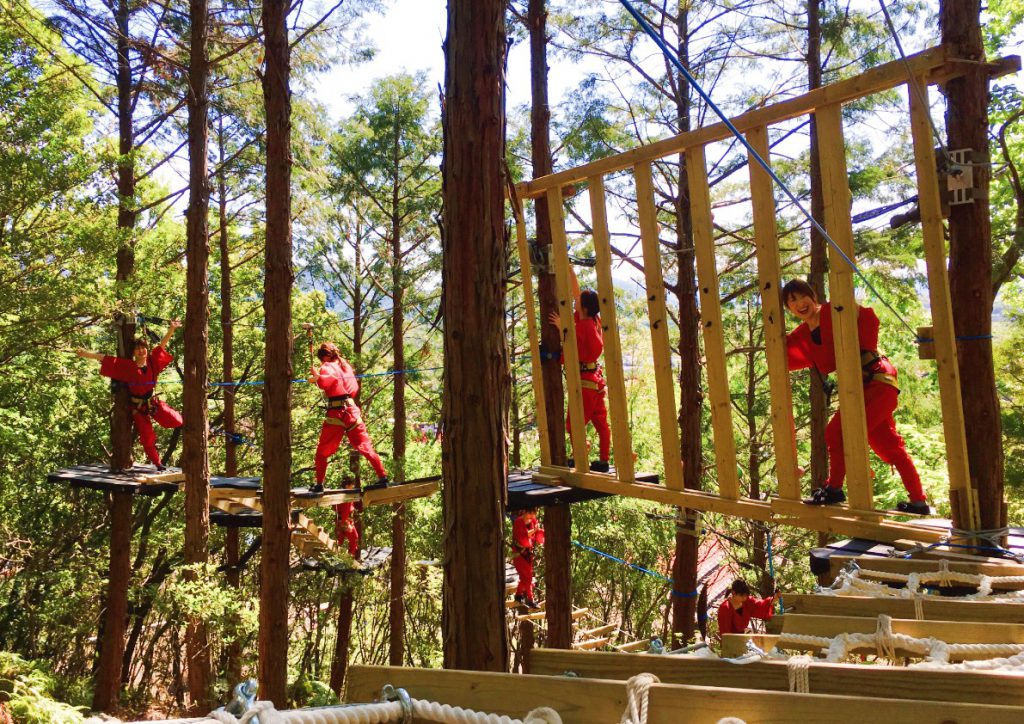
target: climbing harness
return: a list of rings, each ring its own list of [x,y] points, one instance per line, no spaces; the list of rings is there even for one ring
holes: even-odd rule
[[[339,396],[327,397],[327,409],[338,409],[356,406],[356,404],[350,395],[343,395]]]

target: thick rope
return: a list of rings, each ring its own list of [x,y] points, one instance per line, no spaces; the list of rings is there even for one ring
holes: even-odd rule
[[[661,681],[656,676],[649,673],[641,673],[630,678],[627,682],[627,705],[619,724],[647,724],[649,697],[650,688]]]
[[[810,665],[815,659],[807,655],[799,655],[791,658],[787,661],[787,669],[789,680],[789,691],[797,693],[810,693],[809,671]]]
[[[974,593],[961,596],[943,596],[943,600],[991,600],[1018,601],[1024,598],[1024,589],[992,593],[995,586],[1024,585],[1024,576],[992,576],[981,574],[964,573],[950,570],[947,562],[942,560],[937,571],[927,572],[914,572],[907,574],[858,568],[851,570],[842,570],[831,587],[819,590],[820,594],[840,596],[866,596],[878,598],[915,598],[933,596],[927,589],[928,584],[944,587],[959,585],[975,586],[978,590]],[[894,587],[882,582],[905,584],[901,587]]]

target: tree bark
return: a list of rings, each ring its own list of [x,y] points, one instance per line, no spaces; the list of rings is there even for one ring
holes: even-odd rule
[[[221,323],[222,333],[222,379],[226,382],[233,382],[233,331],[232,280],[227,207],[227,184],[225,164],[226,155],[223,120],[222,115],[218,120],[218,157],[220,163],[217,176],[218,182],[218,208],[220,268]],[[224,397],[223,414],[223,427],[225,431],[225,476],[234,477],[238,475],[237,458],[237,444],[235,440],[235,387],[228,386],[222,388]]]
[[[132,527],[132,495],[128,493],[112,493],[111,509],[110,567],[99,659],[96,673],[92,707],[93,711],[112,712],[118,708],[122,665],[127,623],[128,589],[131,566],[130,552]]]
[[[546,507],[544,511],[545,537],[545,607],[548,647],[567,649],[571,647],[573,637],[571,616],[571,508],[567,505]],[[534,178],[549,174],[554,171],[550,143],[550,113],[548,101],[547,28],[546,0],[528,0],[527,20],[530,37],[531,81],[531,155]],[[555,276],[541,272],[538,283],[538,292],[543,346],[551,355],[541,363],[544,385],[544,403],[548,425],[548,433],[553,465],[564,465],[567,460],[565,452],[565,406],[561,364],[558,353],[561,347],[561,334],[555,327],[546,323],[550,313],[558,310]],[[538,246],[551,248],[551,233],[546,198],[540,198],[535,201],[536,219],[536,242]]]
[[[505,0],[449,0],[447,27],[443,173],[444,319],[445,368],[442,454],[444,537],[444,600],[442,622],[445,667],[500,672],[509,666],[504,601],[503,511],[507,472],[508,353],[505,336],[504,121]]]
[[[290,212],[290,109],[289,86],[290,60],[287,20],[289,4],[286,0],[263,0],[263,20],[266,66],[262,82],[266,116],[266,222],[264,308],[266,324],[265,345],[263,500],[263,546],[261,568],[259,647],[259,674],[261,698],[273,701],[279,709],[286,704],[287,670],[290,530],[289,526],[291,447],[290,424],[290,395],[292,374],[291,293],[293,282]]]
[[[971,483],[978,493],[981,529],[992,529],[1006,525],[1003,497],[1004,475],[1000,407],[995,385],[991,335],[993,310],[991,223],[989,204],[990,160],[988,111],[989,97],[987,68],[971,64],[963,76],[951,80],[945,85],[948,149],[972,149],[980,160],[972,166],[976,202],[951,206],[949,220],[950,249],[949,276],[955,331],[958,338],[971,337],[957,344],[961,389],[965,419],[970,421],[966,434]],[[940,5],[940,24],[943,44],[951,48],[953,56],[971,61],[985,61],[980,22],[981,0],[941,0]],[[954,519],[954,525],[969,529],[969,521]]]
[[[391,209],[392,297],[393,369],[397,371],[406,369],[404,342],[404,302],[405,290],[403,276],[402,226],[399,194],[401,190],[398,177],[401,147],[399,120],[397,114],[394,120],[393,157],[392,161],[396,176],[392,189]],[[389,643],[389,663],[393,666],[402,666],[405,625],[406,508],[401,502],[393,505],[392,530],[392,553],[390,570]],[[404,374],[393,375],[393,411],[394,423],[392,441],[392,473],[396,483],[404,482],[407,433],[407,421]]]

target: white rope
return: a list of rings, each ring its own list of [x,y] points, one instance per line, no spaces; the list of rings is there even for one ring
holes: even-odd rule
[[[814,658],[807,655],[799,655],[791,658],[787,661],[787,669],[789,680],[789,691],[799,693],[810,693],[809,671],[810,665]]]
[[[946,587],[962,584],[977,587],[976,593],[953,597],[943,596],[948,600],[979,600],[984,599],[1010,601],[1024,600],[1024,590],[1001,591],[993,595],[993,588],[997,585],[1005,586],[1016,585],[1024,586],[1024,576],[994,576],[966,573],[950,570],[947,561],[941,559],[938,570],[929,572],[914,572],[907,574],[858,568],[841,571],[832,587],[819,590],[821,594],[840,596],[867,596],[879,598],[914,598],[933,595],[925,587],[930,584]],[[883,582],[902,583],[903,587],[893,587]]]
[[[876,654],[879,659],[885,659],[894,663],[896,660],[896,656],[894,636],[892,629],[892,620],[890,616],[884,614],[880,614],[877,619],[875,636],[876,650]]]
[[[649,691],[652,686],[660,682],[657,676],[649,673],[641,673],[630,678],[627,682],[627,703],[626,708],[620,720],[620,724],[647,724],[649,696]]]
[[[717,724],[746,724],[745,721],[737,717],[733,717],[729,716],[718,720]]]
[[[923,601],[922,597],[915,597],[913,598],[915,613],[915,620],[924,620]]]

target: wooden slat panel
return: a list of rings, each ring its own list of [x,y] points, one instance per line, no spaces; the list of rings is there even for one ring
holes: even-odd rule
[[[891,619],[892,632],[918,638],[935,638],[948,643],[979,644],[1005,644],[1024,643],[1024,624],[981,622],[901,619]],[[875,633],[877,625],[877,618],[791,614],[780,616],[783,634],[799,634],[815,636],[833,637],[845,633]],[[986,653],[980,652],[975,658],[991,658]]]
[[[530,347],[532,382],[535,400],[534,408],[536,417],[542,464],[551,465],[551,455],[544,391],[542,367],[540,357],[540,336],[537,321],[538,312],[534,301],[532,267],[530,259],[528,241],[522,202],[518,198],[513,201],[516,205],[515,214],[516,230],[526,317]]]
[[[677,416],[678,402],[676,398],[668,327],[669,321],[665,300],[665,292],[661,264],[661,253],[651,165],[645,162],[634,167],[640,229],[643,252],[647,302],[652,344],[666,487],[673,490],[681,490],[683,486],[681,453]]]
[[[588,182],[601,318],[604,334],[605,373],[617,479],[624,482],[634,482],[635,476],[632,441],[628,423],[629,417],[624,376],[623,360],[615,306],[614,287],[611,268],[611,255],[607,219],[604,179],[599,176],[590,178]]]
[[[880,557],[864,557],[833,555],[829,559],[830,571],[833,577],[838,576],[838,572],[850,562],[855,560],[862,569],[907,574],[914,572],[934,572],[939,570],[940,561],[925,559],[911,559]],[[946,565],[950,571],[980,575],[997,576],[1024,576],[1024,566],[1008,562],[998,562],[982,559],[981,562],[948,561]],[[1014,585],[1018,588],[1023,585]]]
[[[781,298],[781,263],[776,227],[776,210],[772,180],[766,171],[754,159],[748,159],[752,199],[754,228],[767,364],[769,377],[771,420],[779,497],[796,501],[800,496],[800,486],[797,471],[798,462],[795,448],[792,392],[787,360],[785,337],[786,333],[785,316]],[[767,128],[759,127],[747,133],[747,140],[763,159],[770,160],[770,149]]]
[[[858,309],[854,293],[854,271],[833,246],[829,245],[829,260],[830,296],[836,355],[839,409],[842,415],[842,437],[846,461],[846,485],[851,506],[862,509],[873,509],[873,493],[868,456],[867,431],[857,325]],[[854,260],[850,194],[840,105],[836,104],[819,108],[816,113],[825,208],[825,230],[850,261]]]
[[[555,270],[559,315],[562,332],[567,404],[571,421],[571,439],[575,469],[585,472],[589,471],[589,457],[586,445],[586,429],[583,410],[579,359],[574,318],[574,303],[569,275],[569,263],[561,191],[556,188],[548,191],[547,200],[552,236],[552,260]]]
[[[732,405],[726,361],[718,276],[715,257],[711,207],[704,147],[698,146],[687,150],[685,154],[699,291],[701,324],[703,333],[709,399],[713,429],[716,466],[720,496],[734,500],[740,497],[736,447],[732,421]]]
[[[933,321],[933,345],[937,367],[946,451],[946,460],[952,499],[957,499],[959,490],[967,491],[971,487],[954,327],[947,269],[947,262],[937,173],[929,122],[928,89],[924,79],[918,79],[920,95],[910,90],[910,111],[923,239],[929,286],[930,304]],[[967,516],[972,528],[980,529],[980,517],[972,495],[965,495],[961,498],[968,507]],[[919,99],[923,95],[924,105]]]
[[[812,615],[855,616],[874,618],[881,614],[904,619],[916,619],[915,602],[909,599],[797,594],[787,593],[784,598],[787,613]],[[1024,624],[1024,603],[1007,603],[991,601],[945,599],[937,596],[921,599],[922,614],[925,620],[966,621]]]

